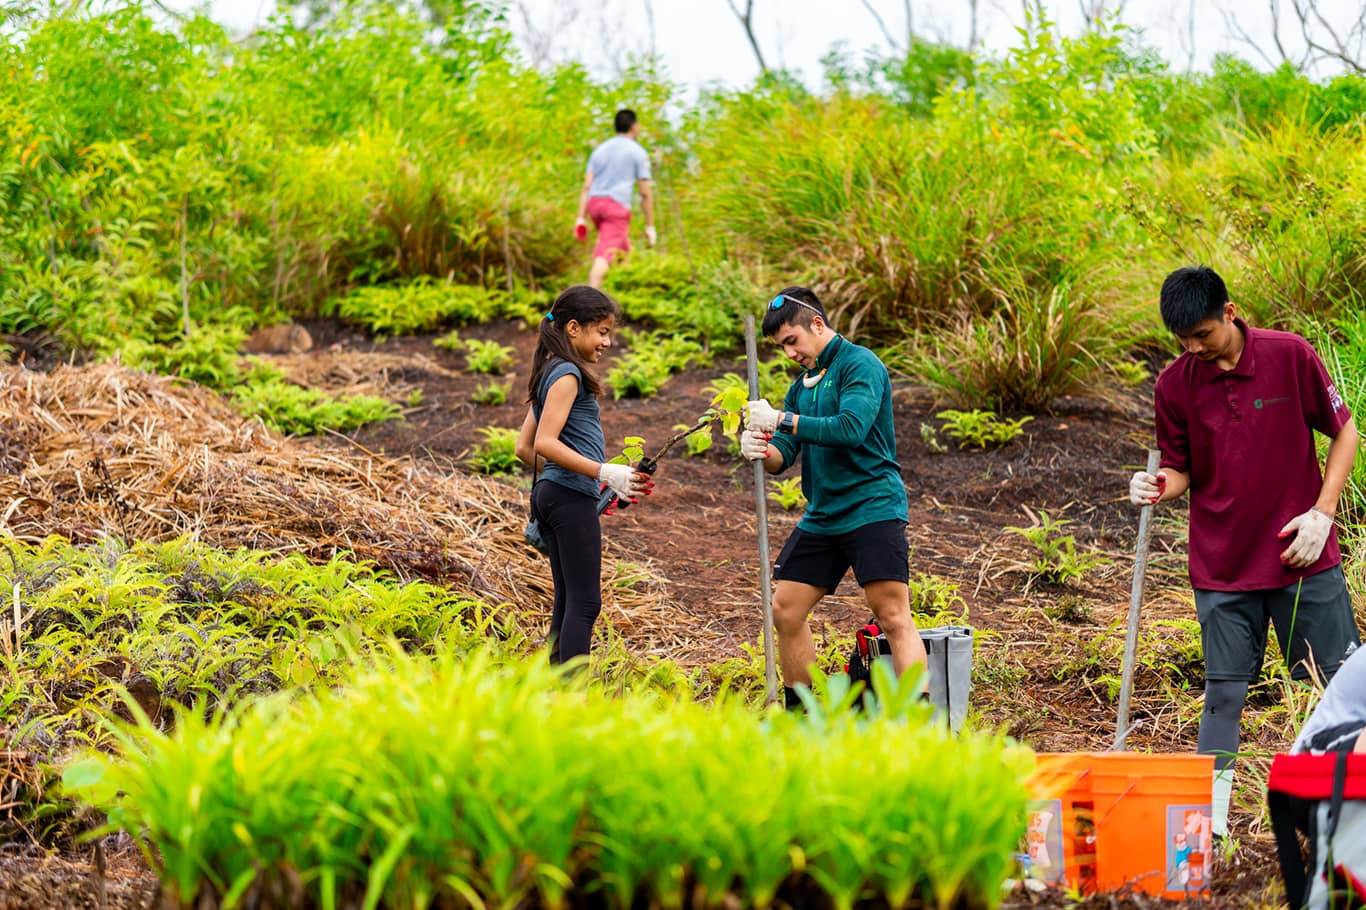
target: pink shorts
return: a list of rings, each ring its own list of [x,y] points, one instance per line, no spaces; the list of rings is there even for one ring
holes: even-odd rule
[[[632,211],[611,198],[604,197],[590,197],[586,211],[598,231],[598,238],[593,253],[594,257],[612,262],[617,252],[629,252],[628,230]]]

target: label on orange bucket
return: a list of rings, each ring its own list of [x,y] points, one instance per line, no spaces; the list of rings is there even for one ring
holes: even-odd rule
[[[1051,883],[1061,882],[1064,878],[1063,814],[1061,800],[1036,800],[1029,800],[1027,806],[1028,820],[1024,853],[1028,857],[1027,877]]]
[[[1197,892],[1208,889],[1206,861],[1212,846],[1210,805],[1167,805],[1167,889],[1173,891]]]

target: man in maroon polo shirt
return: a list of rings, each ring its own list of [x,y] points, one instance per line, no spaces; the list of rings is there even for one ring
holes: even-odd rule
[[[1360,642],[1332,519],[1355,458],[1359,438],[1352,417],[1314,348],[1298,334],[1251,328],[1236,315],[1223,281],[1210,267],[1187,267],[1172,272],[1163,283],[1159,304],[1165,326],[1179,338],[1186,351],[1161,373],[1155,387],[1156,436],[1162,457],[1158,476],[1139,470],[1130,481],[1130,500],[1137,505],[1173,500],[1190,490],[1189,569],[1201,631],[1205,670],[1205,698],[1199,733],[1199,752],[1216,755],[1213,804],[1213,833],[1225,835],[1241,715],[1249,686],[1260,673],[1269,625],[1274,627],[1293,678],[1308,678],[1312,670],[1328,680]],[[1313,431],[1331,438],[1324,473],[1320,472]]]

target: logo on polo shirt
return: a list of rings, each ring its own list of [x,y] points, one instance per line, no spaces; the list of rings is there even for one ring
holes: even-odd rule
[[[1327,391],[1332,409],[1335,412],[1344,407],[1344,402],[1341,395],[1334,385],[1330,383],[1327,387]]]
[[[1266,399],[1260,398],[1255,399],[1253,403],[1255,409],[1262,409],[1267,406],[1288,402],[1292,400],[1288,395],[1282,397],[1270,398]]]

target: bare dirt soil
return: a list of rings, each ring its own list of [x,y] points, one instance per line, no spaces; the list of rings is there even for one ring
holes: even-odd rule
[[[1116,709],[1107,681],[1118,677],[1133,568],[1137,515],[1127,501],[1127,477],[1144,462],[1151,429],[1151,384],[1121,396],[1079,396],[1056,402],[1052,413],[1035,417],[1016,440],[999,449],[961,449],[942,430],[931,395],[911,381],[896,380],[894,405],[900,462],[909,494],[912,570],[956,584],[966,622],[980,632],[974,662],[974,707],[979,724],[1003,729],[1041,751],[1105,750],[1114,742]],[[689,458],[680,445],[660,464],[654,494],[639,505],[604,519],[609,558],[646,567],[658,578],[670,611],[644,618],[604,613],[628,644],[650,641],[647,651],[692,664],[739,657],[760,639],[759,567],[752,475],[718,434],[709,453]],[[314,369],[319,384],[356,382],[345,366],[348,356],[384,352],[405,364],[374,380],[422,391],[401,420],[364,428],[345,439],[321,438],[318,446],[352,445],[461,470],[486,426],[519,427],[526,410],[526,377],[535,335],[517,323],[497,323],[462,329],[462,337],[497,341],[516,349],[516,367],[507,404],[474,405],[470,395],[490,378],[468,373],[463,354],[436,348],[430,335],[378,342],[331,322],[307,325],[317,344],[313,352],[278,358],[286,368]],[[1194,752],[1201,683],[1198,656],[1184,622],[1195,619],[1185,579],[1183,509],[1161,512],[1155,523],[1142,637],[1151,655],[1136,676],[1130,749]],[[0,857],[0,910],[9,907],[156,907],[156,886],[135,851],[113,851],[105,900],[98,899],[90,854],[62,858]],[[643,436],[650,453],[681,425],[694,423],[710,403],[706,387],[725,372],[744,374],[743,360],[728,356],[676,376],[654,398],[601,401],[609,451],[627,436]],[[1213,895],[1207,907],[1269,907],[1280,901],[1272,838],[1257,822],[1259,791],[1254,784],[1234,809],[1240,849],[1212,869]],[[1034,524],[1041,509],[1075,538],[1078,551],[1102,554],[1103,563],[1066,585],[1042,584],[1030,571],[1035,549],[1023,536],[1004,529]],[[813,617],[819,640],[847,636],[868,617],[857,588],[849,578]],[[1144,895],[1097,895],[1076,904],[1055,891],[1040,895],[1017,891],[1006,906],[1151,907],[1162,903]],[[800,515],[769,502],[769,539],[775,555]],[[1268,724],[1261,741],[1246,744],[1269,755],[1289,744]],[[677,616],[680,635],[643,634],[642,622],[668,622]],[[603,377],[621,352],[613,348],[599,368]],[[1254,699],[1248,716],[1273,708]],[[1244,778],[1265,774],[1255,760]],[[33,881],[47,881],[48,895],[34,888]],[[528,488],[528,476],[508,481]]]

